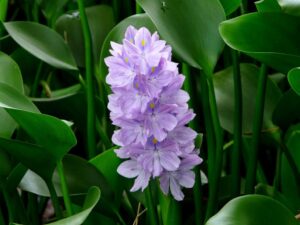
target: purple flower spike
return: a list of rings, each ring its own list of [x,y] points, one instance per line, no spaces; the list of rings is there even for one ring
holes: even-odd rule
[[[166,194],[171,193],[176,200],[183,200],[184,196],[182,188],[192,188],[195,181],[195,175],[192,169],[203,161],[198,155],[194,143],[197,133],[190,128],[186,126],[196,115],[188,107],[189,94],[181,89],[184,81],[184,76],[179,74],[177,64],[171,61],[171,47],[167,45],[165,41],[159,39],[158,33],[151,34],[147,28],[143,27],[139,29],[129,26],[126,31],[122,44],[111,42],[111,55],[104,60],[109,70],[106,81],[111,87],[113,93],[109,97],[108,107],[110,111],[110,117],[114,124],[121,129],[116,130],[112,138],[113,143],[121,147],[116,152],[117,156],[125,160],[118,168],[118,174],[128,178],[136,178],[131,191],[144,190],[148,185],[151,178],[159,178],[161,190]]]

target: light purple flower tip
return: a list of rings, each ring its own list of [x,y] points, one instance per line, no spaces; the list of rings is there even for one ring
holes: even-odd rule
[[[162,191],[166,194],[171,193],[176,200],[182,200],[184,196],[182,187],[189,188],[193,187],[195,180],[195,174],[191,169],[202,162],[195,149],[194,140],[198,134],[186,125],[196,116],[188,106],[189,94],[181,89],[184,81],[184,76],[179,74],[177,63],[171,62],[171,47],[167,45],[165,41],[159,39],[157,32],[153,34],[145,27],[139,29],[129,26],[126,30],[122,44],[111,42],[111,56],[104,59],[109,71],[105,81],[110,85],[113,93],[109,97],[108,107],[110,111],[110,118],[119,129],[114,132],[112,139],[113,143],[121,147],[115,151],[118,157],[126,160],[120,164],[117,170],[120,175],[129,178],[136,178],[131,191],[143,190],[148,186],[150,179],[158,177]]]

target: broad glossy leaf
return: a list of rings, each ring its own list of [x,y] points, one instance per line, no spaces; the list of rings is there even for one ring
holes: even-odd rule
[[[282,155],[282,159],[281,176],[280,180],[281,182],[282,193],[286,196],[290,203],[292,203],[295,208],[299,209],[300,196],[300,192],[299,191],[300,187],[298,186],[291,168],[288,161],[285,156],[286,155]],[[286,132],[285,140],[286,146],[287,146],[297,166],[299,172],[300,166],[300,150],[299,152],[300,146],[300,124],[289,127],[291,128]]]
[[[221,35],[226,43],[232,48],[243,52],[262,62],[263,62],[281,72],[286,73],[291,69],[300,65],[300,47],[298,39],[299,33],[300,21],[297,17],[277,12],[269,12],[267,13],[253,13],[244,15],[221,23],[220,30]]]
[[[300,122],[300,115],[299,111],[300,107],[300,96],[296,94],[293,90],[289,90],[280,98],[273,113],[273,122],[277,125],[281,127],[282,129],[286,129],[292,124],[294,124]]]
[[[244,224],[259,225],[298,225],[299,223],[295,218],[293,214],[283,205],[277,201],[269,197],[264,196],[260,195],[245,195],[247,196],[238,197],[232,200],[225,205],[216,215],[209,219],[206,225],[240,225]]]
[[[0,66],[1,70],[0,79],[0,83],[3,83],[10,86],[11,87],[22,93],[23,91],[23,87],[22,76],[20,70],[18,66],[12,58],[5,54],[1,52],[0,53]],[[4,109],[0,109],[0,136],[9,138],[16,127],[16,123],[13,120],[7,113]]]
[[[114,26],[115,24],[114,20],[113,11],[111,7],[107,5],[98,5],[96,6],[88,7],[85,9],[91,33],[92,38],[93,50],[95,62],[99,63],[99,59],[102,45],[107,35]],[[65,37],[66,41],[70,48],[76,60],[78,66],[85,66],[85,57],[84,42],[80,19],[78,10],[71,13],[60,16],[56,22],[55,28],[61,35]]]
[[[256,7],[259,12],[281,12],[281,8],[280,5],[279,5],[277,0],[259,0],[261,1],[256,1],[255,3]]]
[[[298,68],[295,68],[289,71],[288,76],[288,80],[291,87],[299,96],[300,94],[300,67],[296,67]]]
[[[222,5],[227,16],[228,15],[229,15],[239,8],[241,4],[241,0],[220,0],[220,2]]]
[[[81,225],[86,219],[99,200],[100,198],[100,189],[97,187],[91,187],[88,193],[84,203],[82,211],[73,215],[72,216],[53,223],[48,224],[51,225],[71,225],[69,224],[76,225]]]
[[[69,126],[63,121],[51,116],[44,114],[39,114],[17,110],[7,109],[8,112],[14,119],[26,132],[30,136],[34,139],[36,143],[45,148],[59,159],[69,151],[76,143],[76,139],[74,134]]]
[[[255,188],[255,194],[265,195],[271,197],[287,207],[288,208],[293,212],[295,213],[297,212],[297,208],[294,208],[294,207],[282,193],[277,190],[272,186],[259,183]]]
[[[297,0],[277,0],[282,9],[282,11],[288,14],[299,16],[300,16],[300,11],[299,13],[300,7],[300,2]]]
[[[1,149],[0,150],[0,184],[3,178],[4,179],[8,176],[12,169],[12,164],[11,160],[9,156],[6,152]]]
[[[33,103],[21,93],[14,88],[6,84],[0,82],[0,107],[5,108],[15,109],[20,110],[37,113],[39,113],[39,111]]]
[[[230,67],[217,73],[213,76],[217,104],[221,123],[222,127],[233,134],[234,108],[234,88],[232,68]],[[257,92],[257,88],[259,75],[259,69],[255,66],[251,64],[241,64],[241,79],[242,83],[243,105],[243,134],[251,134],[252,132],[255,104],[255,96]],[[264,131],[271,130],[276,127],[272,121],[272,115],[278,101],[281,96],[281,91],[272,81],[268,79],[267,84],[267,88],[265,100],[264,115],[262,130]]]
[[[120,163],[122,162],[120,158],[117,157],[114,151],[115,148],[116,150],[116,146],[113,149],[107,150],[90,160],[89,162],[97,168],[104,176],[110,185],[114,190],[114,191],[117,195],[121,193],[123,191],[124,187],[124,178],[123,178],[117,173],[117,169]]]
[[[82,211],[71,216],[52,223],[49,223],[49,225],[71,225],[69,224],[76,225],[81,225],[86,219],[99,200],[100,198],[100,189],[97,187],[91,187],[87,194],[82,210]],[[21,225],[19,224],[14,224],[17,225]]]
[[[37,145],[33,145],[31,150],[24,150],[21,154],[17,146],[24,149],[30,149],[29,144],[16,141],[16,142],[1,138],[1,147],[9,153],[14,155],[17,159],[29,168],[30,168],[45,178],[46,174],[50,178],[55,167],[55,163],[61,159],[76,143],[76,139],[70,127],[64,122],[54,117],[40,113],[38,109],[23,95],[10,86],[0,83],[0,107],[5,108],[6,110],[14,119],[26,132],[34,140]],[[30,161],[37,161],[31,165]],[[46,167],[41,169],[43,166],[43,162]],[[35,155],[35,152],[41,155]],[[7,147],[5,143],[9,145]],[[49,166],[45,165],[49,164]]]
[[[58,160],[57,156],[48,151],[41,147],[41,146],[24,142],[2,138],[0,138],[0,148],[4,150],[11,155],[17,160],[30,169],[34,171],[44,178],[51,179],[52,174],[56,166],[57,160]]]
[[[42,113],[48,114],[56,117],[65,119],[74,122],[74,127],[78,128],[81,132],[85,132],[86,128],[86,96],[82,89],[81,85],[75,85],[64,89],[60,89],[53,92],[51,98],[32,98],[32,100]],[[102,106],[96,105],[97,110],[103,110]]]
[[[105,40],[102,47],[100,59],[100,74],[102,79],[105,79],[105,77],[108,73],[108,71],[107,67],[104,62],[105,58],[110,55],[109,50],[111,48],[110,43],[111,41],[119,43],[122,43],[124,36],[127,27],[131,25],[137,28],[143,27],[147,27],[153,33],[156,29],[154,25],[150,19],[146,14],[138,14],[129,17],[125,19],[115,26],[108,35]]]
[[[223,42],[219,34],[218,29],[219,24],[225,19],[225,14],[221,4],[218,0],[201,0],[203,1],[193,0],[186,1],[182,0],[166,0],[162,1],[144,0],[136,0],[138,2],[153,21],[162,37],[171,45],[177,56],[179,57],[190,65],[197,68],[202,68],[206,74],[211,74],[213,71],[219,55],[223,48]]]
[[[110,188],[107,183],[107,181],[101,173],[93,165],[89,163],[85,160],[77,156],[68,154],[64,157],[63,162],[63,166],[67,184],[70,195],[86,193],[91,186],[96,186],[100,188],[102,192],[102,196],[105,198],[111,198],[113,194]],[[50,196],[47,186],[45,182],[42,178],[32,171],[28,170],[23,178],[20,183],[20,188],[24,190],[29,192],[34,193],[40,196]],[[59,175],[55,169],[52,179],[54,185],[58,196],[62,196],[61,185]]]
[[[77,70],[76,64],[74,59],[68,47],[61,36],[53,30],[43,25],[37,23],[25,21],[16,21],[14,22],[10,22],[4,23],[5,28],[15,41],[25,49],[38,58],[51,65],[58,68],[65,69]]]

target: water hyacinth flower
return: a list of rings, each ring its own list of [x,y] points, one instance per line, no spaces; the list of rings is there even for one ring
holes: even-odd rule
[[[121,147],[115,151],[117,156],[125,160],[118,168],[118,174],[128,178],[136,178],[131,191],[144,190],[148,185],[151,178],[158,178],[162,190],[166,195],[170,192],[177,201],[184,198],[182,187],[189,188],[193,187],[195,180],[195,175],[192,169],[202,162],[195,147],[194,143],[197,133],[190,128],[186,126],[196,115],[188,107],[189,94],[181,89],[184,81],[184,76],[179,74],[177,64],[171,61],[171,48],[165,41],[160,40],[156,31],[153,35],[144,27],[139,29],[129,26],[126,31],[122,44],[111,42],[111,55],[104,60],[109,70],[106,81],[111,87],[112,93],[109,97],[110,118],[119,129],[114,132],[112,139],[113,143]]]

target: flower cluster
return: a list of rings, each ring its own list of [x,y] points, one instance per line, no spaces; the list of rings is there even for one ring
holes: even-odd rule
[[[106,58],[105,62],[109,69],[109,73],[106,78],[106,82],[110,85],[113,93],[109,97],[108,106],[112,123],[120,128],[113,133],[112,141],[121,148],[115,151],[119,158],[127,159],[118,168],[118,173],[127,178],[136,178],[131,191],[144,190],[148,185],[150,178],[159,178],[161,190],[166,194],[170,191],[176,200],[182,200],[184,196],[181,191],[182,187],[190,188],[194,186],[195,175],[192,170],[194,166],[200,164],[202,160],[195,149],[194,143],[197,133],[185,125],[194,118],[195,114],[188,107],[189,94],[181,89],[185,77],[179,74],[177,64],[171,61],[171,47],[167,45],[165,41],[160,40],[157,33],[152,34],[144,27],[137,29],[129,25],[126,31],[122,44],[111,42],[111,56]]]

